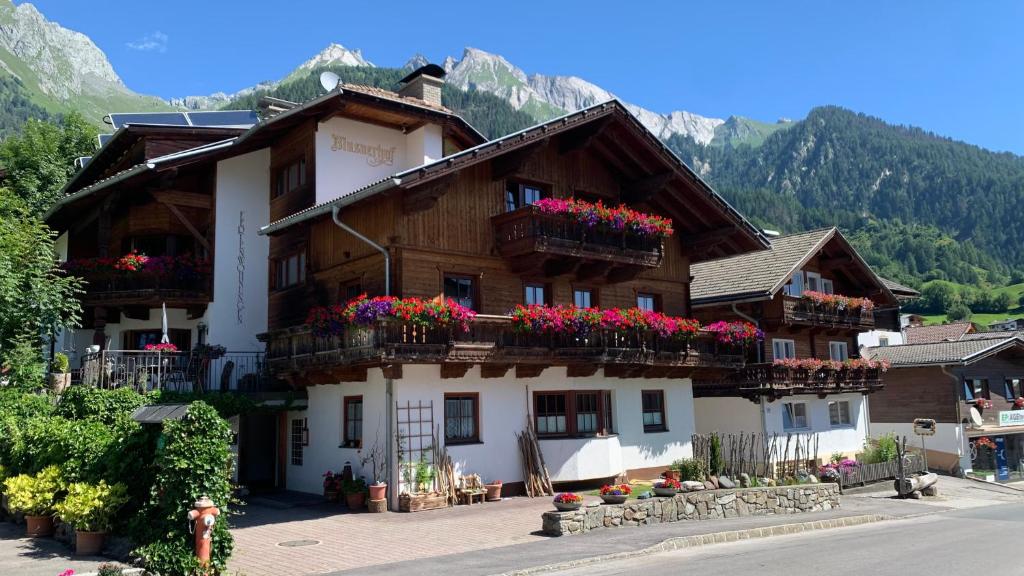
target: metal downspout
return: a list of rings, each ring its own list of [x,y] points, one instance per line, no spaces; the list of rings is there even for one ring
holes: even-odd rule
[[[341,221],[339,217],[340,210],[338,206],[332,207],[332,219],[337,226],[351,234],[361,241],[367,244],[383,255],[385,262],[385,296],[390,296],[390,273],[391,259],[388,250],[370,239]]]

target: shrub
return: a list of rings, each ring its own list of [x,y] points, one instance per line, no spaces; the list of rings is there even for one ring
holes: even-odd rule
[[[681,480],[686,481],[698,481],[703,482],[707,476],[707,467],[703,461],[692,458],[676,460],[671,466],[672,468],[679,471]]]
[[[114,436],[110,429],[99,422],[88,420],[70,420],[55,416],[30,418],[25,421],[23,429],[23,448],[17,461],[19,471],[34,472],[49,466],[58,466],[65,481],[96,481],[102,476],[105,462],[104,457],[108,448],[114,441]]]
[[[42,516],[52,513],[57,495],[61,488],[60,471],[54,466],[46,468],[34,476],[23,474],[7,479],[4,483],[5,489],[10,508],[30,516]]]
[[[346,480],[342,482],[342,492],[346,494],[353,494],[366,493],[367,491],[366,481],[361,478],[354,478],[356,479]]]
[[[135,536],[142,545],[135,550],[149,570],[168,576],[190,576],[197,568],[188,524],[184,520],[197,496],[208,495],[222,511],[213,529],[213,547],[211,557],[211,568],[214,573],[223,573],[234,544],[229,529],[231,489],[230,478],[232,458],[229,450],[230,426],[213,408],[200,400],[191,404],[182,420],[165,422],[163,431],[164,443],[156,452],[154,463],[155,476],[148,500],[135,519]]]
[[[51,370],[56,373],[64,374],[68,373],[70,366],[69,358],[64,353],[56,353],[51,362]]]
[[[107,424],[113,423],[121,415],[129,415],[137,408],[149,402],[149,397],[134,391],[130,388],[119,388],[111,390],[98,389],[86,386],[72,386],[65,391],[55,411],[57,415],[74,420],[94,419]]]
[[[78,483],[72,483],[68,486],[67,494],[62,502],[56,504],[55,510],[60,516],[62,521],[66,522],[77,530],[94,532],[110,530],[116,511],[127,502],[128,498],[125,486],[121,483],[110,485],[101,480],[98,484]]]
[[[711,435],[709,462],[710,474],[716,476],[720,475],[724,467],[722,455],[721,440],[717,433]]]
[[[878,463],[891,461],[897,459],[897,441],[894,433],[889,433],[875,440],[868,440],[865,444],[865,451],[862,457],[865,464]]]
[[[28,393],[23,390],[12,388],[0,388],[0,417],[7,416],[14,416],[20,418],[25,418],[32,416],[49,415],[53,410],[53,406],[50,402],[50,397],[45,394]]]

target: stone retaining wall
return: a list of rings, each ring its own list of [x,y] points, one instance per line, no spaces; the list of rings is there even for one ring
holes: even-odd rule
[[[671,497],[630,500],[623,504],[590,503],[575,511],[564,512],[552,511],[543,513],[543,533],[556,536],[584,533],[594,529],[655,524],[669,522],[824,511],[839,507],[839,489],[836,483],[725,490],[711,490],[681,493]]]

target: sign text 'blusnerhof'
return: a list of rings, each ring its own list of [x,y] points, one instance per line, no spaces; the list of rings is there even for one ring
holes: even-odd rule
[[[341,151],[366,156],[366,160],[367,164],[373,167],[384,165],[393,165],[395,153],[397,148],[393,146],[385,146],[381,144],[370,144],[363,142],[354,141],[342,135],[332,134],[333,141],[331,147],[331,151]]]

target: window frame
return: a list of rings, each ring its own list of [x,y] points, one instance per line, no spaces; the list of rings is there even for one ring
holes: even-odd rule
[[[802,431],[811,429],[811,424],[810,413],[807,402],[800,401],[782,402],[782,423],[784,431]],[[797,416],[795,406],[803,406],[803,411],[804,425],[800,426],[796,425],[796,420]],[[786,427],[786,415],[790,413],[790,418],[791,426]],[[793,406],[794,409],[791,413],[788,409],[787,406]]]
[[[539,303],[535,302],[532,304],[537,304],[552,305],[552,286],[550,283],[532,280],[524,280],[522,284],[522,300],[524,305],[529,305],[527,295],[527,290],[530,288],[535,288],[540,287],[543,291],[543,301]]]
[[[665,393],[664,389],[643,389],[641,392],[641,421],[644,433],[653,433],[668,432]],[[657,395],[660,404],[656,410],[649,410],[646,405],[647,395]],[[644,420],[648,413],[656,413],[660,414],[661,420],[661,424],[654,424],[648,425]]]
[[[551,198],[551,186],[544,183],[513,178],[506,179],[504,190],[505,197],[504,201],[506,212],[512,212],[526,207],[534,203],[532,202],[527,203],[525,191],[527,188],[539,191],[539,199]],[[515,192],[511,191],[511,186],[515,186]],[[515,195],[514,199],[512,196],[513,192]]]
[[[821,277],[821,291],[826,294],[834,294],[834,282],[832,279]]]
[[[849,343],[845,341],[829,341],[829,356],[830,360],[842,362],[847,360],[850,358],[849,353]],[[842,350],[842,358],[836,358],[836,354],[833,354],[834,348]]]
[[[475,444],[482,443],[480,427],[480,405],[478,392],[456,392],[454,393],[444,393],[443,398],[444,440],[446,446],[455,445]],[[447,421],[449,420],[448,409],[448,399],[464,400],[462,399],[472,399],[472,405],[473,433],[472,437],[452,438],[448,438],[448,430]],[[461,414],[458,418],[464,418]]]
[[[987,378],[963,378],[963,388],[965,397],[965,401],[970,402],[981,399],[991,400],[991,392],[988,380]],[[975,389],[976,387],[975,382],[980,383],[980,394]]]
[[[343,448],[362,449],[364,415],[364,404],[362,395],[343,396],[342,440],[340,447]],[[349,438],[349,423],[357,420],[354,418],[350,419],[349,412],[349,405],[359,403],[359,438]]]
[[[308,256],[306,248],[304,247],[279,257],[273,258],[271,269],[273,291],[278,292],[285,291],[305,284],[308,277]],[[289,283],[289,267],[293,259],[295,260],[296,270],[296,278],[294,282]]]
[[[1010,395],[1004,396],[1007,401],[1012,402],[1019,397],[1024,397],[1024,378],[1008,377],[1004,379],[1004,393],[1009,394]]]
[[[635,297],[635,304],[638,309],[645,310],[649,310],[640,306],[640,302],[641,298],[650,299],[653,307],[649,309],[654,312],[662,312],[662,303],[661,294],[655,292],[645,291],[637,291]]]
[[[807,271],[804,275],[804,285],[806,290],[819,292],[823,292],[822,287],[822,277],[819,272]],[[812,281],[817,287],[811,287]]]
[[[878,346],[881,347],[886,347],[890,345],[889,342],[889,337],[887,336],[879,336],[879,342]]]
[[[796,359],[796,347],[794,339],[776,338],[772,338],[772,356],[773,360],[792,359]],[[792,349],[792,356],[785,355],[782,357],[776,354],[776,343],[782,344],[784,353],[788,352],[785,346],[787,343]]]
[[[349,280],[340,282],[338,290],[338,302],[344,303],[349,301],[363,293],[362,286],[362,278],[354,278]],[[351,290],[354,286],[355,290]]]
[[[829,418],[830,428],[849,428],[854,426],[854,420],[850,400],[833,400],[828,402],[827,406],[829,414]],[[839,406],[844,404],[846,407],[846,421],[842,422],[842,412]],[[832,406],[836,406],[837,410],[838,422],[833,419]]]
[[[613,415],[613,407],[608,404],[612,401],[610,390],[594,389],[585,390],[533,390],[533,412],[531,416],[537,437],[541,439],[552,438],[582,438],[605,437],[613,435],[612,422],[607,422],[606,417]],[[539,410],[539,399],[545,396],[563,396],[564,402],[565,432],[558,432],[552,433],[540,431],[539,420],[541,416]],[[579,432],[577,418],[577,395],[588,395],[592,394],[596,396],[596,405],[595,409],[596,421],[596,432]]]
[[[305,188],[308,182],[308,164],[304,153],[289,156],[286,160],[281,160],[272,167],[271,197],[271,201],[284,197],[293,192]],[[288,182],[293,166],[296,171],[296,184],[293,186]]]
[[[457,280],[468,280],[470,283],[470,292],[471,306],[468,306],[471,310],[479,312],[481,309],[481,303],[480,276],[476,275],[456,272],[443,272],[442,277],[441,295],[446,299],[450,298],[445,291],[447,282],[449,278]]]
[[[804,274],[803,270],[798,270],[792,274],[786,285],[782,288],[785,295],[796,297],[801,297],[806,285],[804,278]],[[797,286],[800,289],[796,289]]]
[[[304,462],[304,448],[309,445],[308,424],[307,418],[292,418],[290,424],[290,448],[289,460],[292,466],[302,466]]]
[[[573,285],[572,288],[573,305],[579,307],[580,307],[576,300],[577,293],[582,293],[584,292],[588,294],[590,302],[588,307],[599,307],[598,290],[592,286],[586,285]]]

